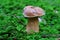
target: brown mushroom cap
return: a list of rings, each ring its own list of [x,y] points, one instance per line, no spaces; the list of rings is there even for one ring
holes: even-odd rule
[[[42,8],[30,6],[26,6],[24,9],[24,13],[23,13],[25,17],[29,17],[27,18],[34,17],[38,17],[44,15],[45,12],[44,11]]]

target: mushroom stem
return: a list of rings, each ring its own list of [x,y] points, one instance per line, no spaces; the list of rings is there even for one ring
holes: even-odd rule
[[[26,28],[27,32],[27,33],[31,33],[32,31],[35,32],[39,32],[39,22],[38,24],[39,20],[38,22],[38,17],[34,17],[32,18],[28,18],[28,23]]]

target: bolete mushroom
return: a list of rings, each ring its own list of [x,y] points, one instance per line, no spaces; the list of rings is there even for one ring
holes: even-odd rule
[[[44,14],[44,10],[42,8],[31,6],[26,6],[24,9],[24,14],[23,12],[24,17],[27,17],[28,19],[28,25],[27,23],[26,29],[27,33],[31,33],[31,30],[35,32],[39,32],[39,23],[38,18],[39,16],[43,16]]]

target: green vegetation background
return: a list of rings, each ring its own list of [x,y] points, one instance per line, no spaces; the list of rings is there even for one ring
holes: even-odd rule
[[[56,38],[60,37],[59,35],[58,36],[51,36],[52,35],[54,34],[55,35],[55,34],[60,34],[60,0],[0,0],[0,40],[56,40]],[[23,17],[23,9],[25,6],[27,6],[27,5],[38,6],[44,9],[46,14],[44,15],[45,16],[39,17],[43,19],[43,22],[41,22],[39,23],[39,28],[40,28],[40,30],[39,33],[29,34],[26,33],[26,27],[25,27],[26,26],[28,20],[27,19]],[[48,34],[48,35],[47,34]],[[51,35],[50,34],[51,34]],[[47,36],[46,36],[47,35]],[[49,35],[50,35],[50,36]]]

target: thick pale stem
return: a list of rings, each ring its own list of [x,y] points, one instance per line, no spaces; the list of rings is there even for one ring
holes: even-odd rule
[[[32,18],[28,18],[28,23],[26,28],[27,32],[27,33],[31,33],[32,31],[35,32],[39,32],[39,22],[38,24],[39,20],[38,22],[38,17],[34,17]]]

